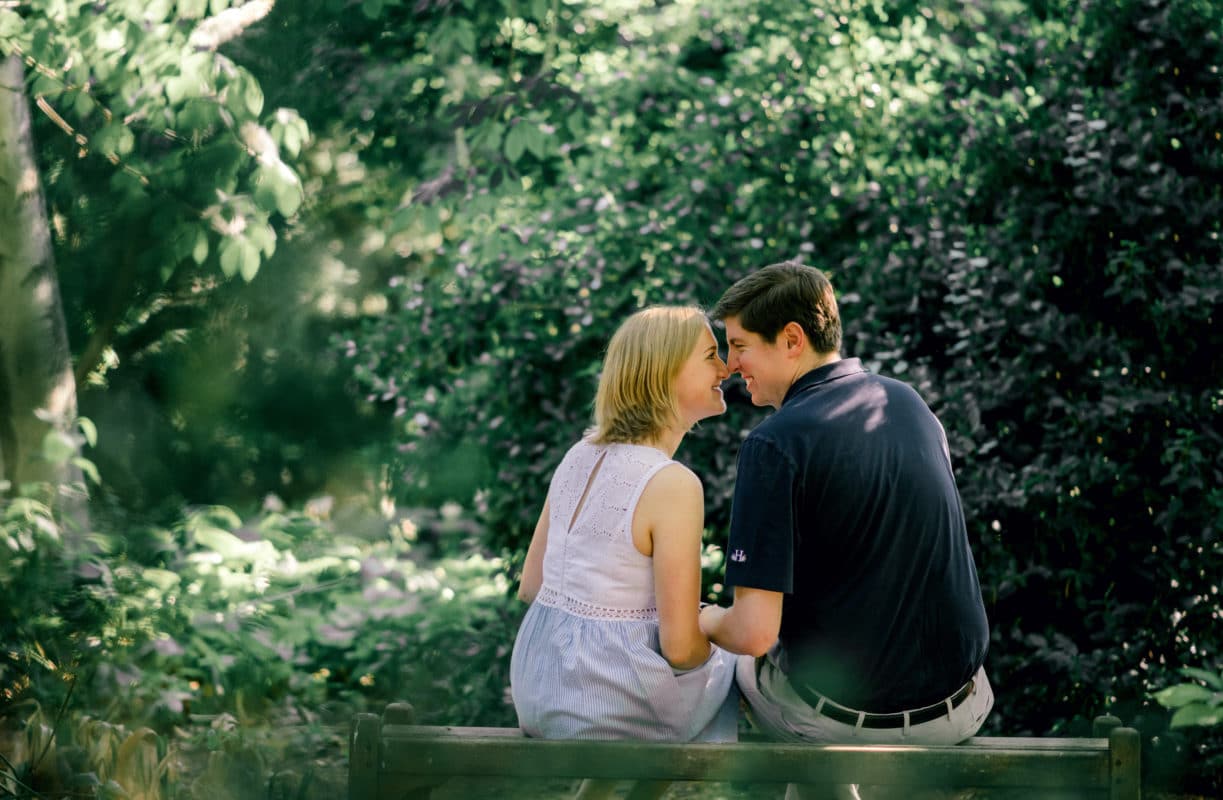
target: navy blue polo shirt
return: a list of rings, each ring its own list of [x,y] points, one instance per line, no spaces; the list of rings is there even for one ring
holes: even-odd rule
[[[780,636],[788,661],[783,666],[790,679],[851,708],[880,713],[916,708],[940,701],[960,688],[982,666],[988,645],[988,625],[943,427],[917,392],[906,383],[866,372],[859,359],[850,358],[819,367],[795,381],[779,409],[754,428],[741,447],[732,508],[726,575],[727,584],[785,593]]]

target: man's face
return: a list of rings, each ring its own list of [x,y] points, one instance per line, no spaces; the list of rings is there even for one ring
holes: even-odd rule
[[[727,367],[731,372],[739,372],[744,379],[754,405],[778,408],[792,383],[794,366],[786,356],[783,336],[779,335],[776,342],[768,342],[757,334],[744,330],[736,316],[724,319],[728,349]]]

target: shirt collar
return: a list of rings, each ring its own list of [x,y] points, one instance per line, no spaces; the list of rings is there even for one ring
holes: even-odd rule
[[[852,375],[867,372],[859,358],[844,358],[839,360],[813,369],[799,377],[791,386],[782,401],[783,406],[802,392],[835,380]]]

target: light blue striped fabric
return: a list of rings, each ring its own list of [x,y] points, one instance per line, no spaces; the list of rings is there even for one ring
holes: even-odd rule
[[[561,739],[633,739],[679,741],[728,742],[737,739],[738,692],[734,682],[735,657],[716,646],[709,660],[700,667],[677,674],[660,653],[657,622],[634,620],[595,620],[536,602],[527,612],[516,640],[511,663],[511,689],[521,728],[530,736]]]

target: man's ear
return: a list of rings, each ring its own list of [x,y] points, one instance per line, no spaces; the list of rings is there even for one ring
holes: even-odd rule
[[[802,327],[797,323],[792,321],[785,324],[780,334],[783,342],[788,353],[799,354],[804,350],[807,343],[806,334]]]

